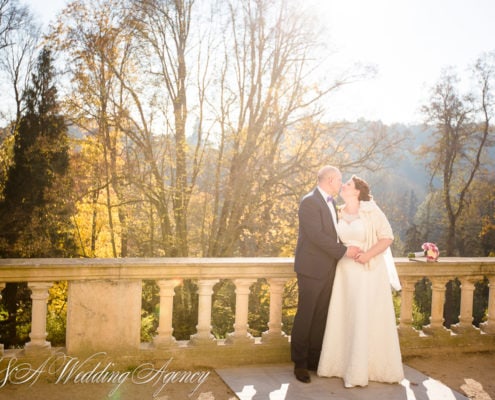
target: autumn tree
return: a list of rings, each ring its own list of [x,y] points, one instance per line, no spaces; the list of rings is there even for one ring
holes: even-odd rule
[[[154,103],[163,100],[161,113],[168,137],[171,141],[167,154],[169,164],[164,172],[158,165],[154,148],[158,142],[150,131],[151,127],[143,113],[146,106],[143,102],[145,97],[129,84],[128,80],[114,66],[114,71],[132,97],[137,109],[137,113],[140,135],[144,135],[144,142],[131,129],[126,131],[137,145],[146,152],[147,161],[152,163],[152,173],[157,186],[152,201],[157,207],[166,255],[188,256],[187,215],[191,193],[198,163],[191,159],[195,155],[188,150],[189,145],[186,139],[186,131],[188,112],[187,91],[188,67],[186,54],[188,50],[188,42],[192,19],[193,0],[181,0],[172,2],[161,0],[147,0],[137,3],[133,2],[126,20],[130,27],[128,34],[134,36],[136,41],[135,55],[141,56],[141,63],[148,72],[156,90],[161,92]],[[173,215],[173,223],[169,219],[169,214]],[[149,148],[143,149],[143,144]]]
[[[445,70],[439,81],[433,88],[430,103],[422,107],[426,122],[434,127],[432,141],[421,148],[420,155],[429,160],[427,167],[430,171],[432,182],[437,178],[441,185],[440,201],[432,204],[444,204],[437,212],[445,213],[446,233],[442,241],[447,256],[464,255],[467,249],[459,232],[460,226],[468,210],[469,199],[473,192],[476,180],[482,174],[487,150],[493,143],[493,128],[490,121],[493,116],[493,104],[494,54],[486,54],[478,59],[473,69],[476,90],[464,95],[460,95],[458,78],[452,70]],[[446,297],[444,313],[444,323],[447,327],[458,321],[459,309],[460,284],[458,280],[448,281],[446,288]],[[468,224],[462,227],[469,231]]]
[[[495,218],[494,208],[495,210],[494,195],[495,193],[493,177],[485,176],[481,173],[479,178],[474,180],[470,193],[466,196],[466,207],[461,218],[459,220],[459,226],[463,228],[458,231],[458,239],[460,254],[473,257],[478,256],[483,257],[490,256],[490,254],[495,248],[495,241],[493,241],[494,229],[493,222]]]
[[[334,147],[335,127],[323,121],[323,102],[339,88],[356,80],[362,72],[349,69],[347,74],[321,79],[317,72],[323,65],[323,59],[317,56],[324,52],[309,15],[305,15],[286,2],[240,0],[230,2],[229,7],[217,12],[223,17],[218,25],[223,32],[222,52],[216,57],[217,85],[212,90],[211,107],[216,118],[214,156],[207,159],[208,187],[203,189],[211,217],[206,217],[204,236],[209,239],[205,247],[207,256],[221,256],[254,254],[259,255],[266,254],[267,249],[254,248],[245,241],[253,239],[261,246],[276,236],[274,227],[277,220],[295,214],[293,208],[309,184],[314,182],[314,171],[324,162],[339,164]],[[276,255],[276,249],[267,254]]]
[[[133,199],[118,197],[119,205],[133,203],[132,209],[142,217],[148,215],[149,229],[144,233],[149,236],[147,241],[139,234],[134,236],[138,254],[147,248],[145,255],[187,255],[187,210],[195,173],[198,163],[190,160],[189,145],[186,141],[185,131],[187,115],[185,83],[187,71],[185,57],[192,2],[146,1],[142,2],[78,1],[70,6],[54,36],[69,31],[68,37],[74,47],[66,46],[65,51],[72,52],[71,59],[81,62],[80,73],[73,75],[85,94],[90,94],[91,104],[100,107],[99,114],[85,112],[87,118],[104,131],[122,132],[118,140],[113,139],[109,146],[102,141],[103,149],[108,149],[110,158],[120,142],[122,151],[120,157],[125,158],[131,167],[126,174],[130,183],[137,191]],[[113,174],[111,182],[116,193],[122,194],[122,179],[113,179],[119,174]],[[88,89],[100,89],[100,94],[92,96]],[[123,234],[127,231],[124,226],[124,219],[119,219]],[[120,182],[120,191],[116,191],[117,187],[112,182]],[[192,172],[188,171],[189,165],[196,165]],[[77,25],[71,27],[67,18]],[[67,43],[62,36],[60,42]]]
[[[127,238],[127,216],[125,192],[125,164],[126,158],[123,149],[122,133],[119,129],[119,112],[123,109],[121,93],[122,89],[110,65],[120,65],[119,69],[122,74],[125,67],[125,38],[120,35],[119,27],[121,23],[120,2],[111,0],[103,2],[95,0],[71,2],[64,10],[50,35],[51,42],[67,62],[66,74],[70,78],[63,104],[65,113],[70,121],[85,137],[75,160],[78,164],[79,181],[86,183],[79,185],[81,200],[78,205],[83,216],[77,223],[83,225],[90,221],[89,233],[80,239],[83,255],[92,257],[107,254],[96,251],[102,224],[109,227],[102,232],[108,233],[111,250],[109,255],[116,257],[128,255]],[[80,231],[88,232],[86,226],[79,226]],[[104,213],[100,212],[103,204],[105,209]]]
[[[385,127],[374,124],[350,132],[350,124],[325,123],[323,119],[323,100],[338,89],[358,78],[355,70],[329,81],[319,80],[316,71],[322,61],[316,56],[319,43],[306,16],[296,12],[287,2],[249,1],[233,1],[225,11],[218,10],[218,15],[225,17],[218,26],[224,33],[220,54],[215,58],[216,84],[210,89],[211,95],[209,105],[215,118],[211,138],[214,144],[205,160],[206,166],[204,174],[199,177],[197,190],[203,197],[198,201],[196,209],[201,211],[201,231],[199,241],[206,256],[291,256],[295,247],[297,207],[301,196],[315,183],[315,171],[324,163],[332,163],[349,169],[357,166],[377,169],[387,149],[393,149],[401,139],[389,134]],[[259,301],[263,283],[259,281],[253,288],[255,298]],[[248,322],[256,330],[262,329],[263,322],[256,318]],[[230,283],[226,282],[217,287],[219,294]],[[221,309],[227,309],[224,297]],[[346,150],[343,143],[354,145]],[[213,298],[219,303],[222,296]]]
[[[440,180],[442,187],[442,200],[446,211],[448,223],[445,244],[446,256],[454,256],[459,249],[456,239],[457,224],[467,206],[467,197],[472,187],[473,182],[483,164],[483,158],[487,149],[491,144],[493,133],[493,129],[490,122],[493,115],[493,92],[492,85],[494,77],[494,54],[479,58],[474,69],[478,85],[479,93],[462,96],[458,89],[458,79],[452,71],[446,70],[432,91],[430,102],[422,108],[427,123],[435,127],[432,136],[432,141],[422,147],[421,155],[429,159],[428,168],[432,176]]]
[[[488,187],[486,192],[488,200],[485,206],[488,205],[485,211],[481,217],[482,227],[480,234],[482,249],[483,247],[483,256],[495,256],[495,180],[493,179],[490,181],[488,181]]]

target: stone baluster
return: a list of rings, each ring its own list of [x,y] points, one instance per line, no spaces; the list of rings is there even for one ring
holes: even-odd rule
[[[49,295],[49,290],[52,286],[52,283],[42,282],[32,282],[27,285],[31,289],[32,309],[31,332],[29,334],[31,341],[25,344],[25,352],[33,351],[48,350],[51,348],[51,344],[46,340],[47,334],[46,329],[47,307],[47,302]]]
[[[488,312],[487,321],[481,324],[480,323],[480,327],[484,333],[489,334],[495,334],[495,275],[488,276],[489,286]]]
[[[432,283],[432,294],[431,309],[430,324],[423,327],[423,331],[428,334],[436,335],[447,334],[451,334],[443,325],[444,319],[443,315],[444,311],[446,284],[449,280],[448,278],[440,277],[435,277],[430,279]]]
[[[283,342],[287,342],[287,338],[285,334],[282,330],[282,308],[284,287],[287,280],[286,278],[269,278],[268,282],[270,286],[270,307],[269,314],[268,331],[262,333],[262,342],[278,340],[283,340]]]
[[[214,337],[211,332],[212,327],[211,322],[212,302],[213,286],[220,280],[216,279],[209,280],[199,280],[198,285],[199,291],[198,318],[197,333],[191,336],[191,344],[197,345],[198,344],[207,344],[214,343]]]
[[[478,333],[478,330],[472,325],[473,319],[473,303],[475,286],[475,282],[481,280],[481,277],[477,276],[472,276],[468,277],[460,277],[461,287],[461,296],[460,311],[459,322],[456,324],[451,326],[452,331],[458,334],[463,334]]]
[[[6,286],[4,282],[0,283],[0,302],[2,299],[2,295],[1,293],[5,287]],[[0,342],[0,355],[3,355],[4,351],[4,344]],[[0,336],[0,340],[2,339]]]
[[[412,327],[413,321],[413,304],[416,281],[417,278],[402,278],[401,283],[402,287],[401,294],[401,303],[399,323],[399,332],[400,336],[418,336],[418,332]]]
[[[153,339],[153,343],[155,347],[167,347],[176,343],[176,341],[172,334],[173,332],[172,320],[173,314],[173,300],[175,293],[175,288],[180,284],[180,280],[158,280],[157,285],[159,286],[160,306],[159,324],[157,330],[157,334]]]
[[[254,343],[254,339],[248,332],[248,311],[250,287],[256,280],[254,279],[235,279],[233,282],[236,288],[235,290],[236,298],[236,304],[234,328],[234,332],[228,335],[226,342],[230,344],[237,343]]]

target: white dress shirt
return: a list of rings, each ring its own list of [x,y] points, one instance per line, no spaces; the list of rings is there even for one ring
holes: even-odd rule
[[[335,228],[337,227],[337,221],[336,210],[332,202],[328,202],[327,200],[327,206],[328,206],[331,213]],[[319,187],[318,188],[318,189],[322,195],[326,202],[327,198],[331,195],[328,194],[323,190]]]

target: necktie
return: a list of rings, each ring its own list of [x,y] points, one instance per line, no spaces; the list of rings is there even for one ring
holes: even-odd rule
[[[333,203],[333,197],[331,196],[327,196],[327,197],[326,201],[329,202]]]

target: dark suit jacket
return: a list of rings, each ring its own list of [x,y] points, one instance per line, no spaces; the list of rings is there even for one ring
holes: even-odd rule
[[[296,273],[317,279],[328,277],[330,272],[334,270],[338,261],[345,253],[347,249],[343,244],[337,242],[337,234],[329,208],[326,201],[321,194],[317,187],[312,192],[308,193],[302,200],[299,209],[299,234],[295,254],[295,263],[294,268]]]

